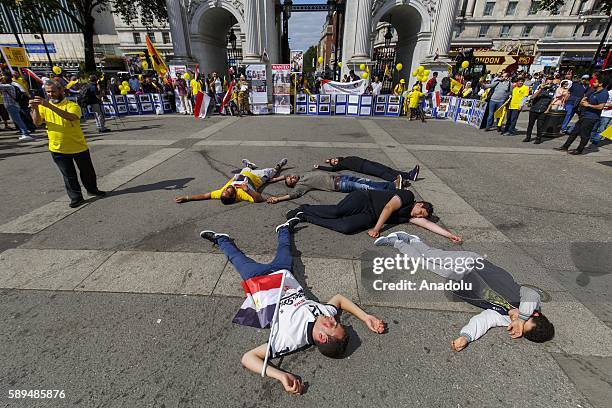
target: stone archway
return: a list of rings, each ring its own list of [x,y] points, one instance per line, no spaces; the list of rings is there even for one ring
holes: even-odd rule
[[[424,4],[420,1],[389,0],[384,2],[378,2],[374,6],[374,13],[371,24],[371,32],[374,33],[379,22],[386,22],[391,24],[397,33],[397,62],[401,62],[404,67],[403,77],[408,77],[413,70],[416,69],[429,54],[432,35],[431,29],[432,25],[432,16],[434,9],[433,4]]]
[[[236,40],[244,46],[245,40],[245,22],[242,7],[235,2],[221,1],[208,1],[202,3],[191,13],[189,27],[189,36],[191,47],[191,56],[199,63],[201,72],[207,73],[216,72],[223,76],[227,69],[227,36],[230,30],[235,24],[239,24],[242,35]]]

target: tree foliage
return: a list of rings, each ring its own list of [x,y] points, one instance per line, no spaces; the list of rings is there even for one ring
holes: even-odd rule
[[[317,46],[310,46],[303,56],[303,71],[306,75],[306,73],[314,72],[316,67],[317,50]]]
[[[559,10],[562,6],[568,2],[568,0],[540,0],[538,4],[539,9],[544,10],[554,11],[555,10]],[[612,8],[612,0],[601,0],[599,4],[601,5],[601,11],[606,14],[610,15]]]
[[[85,72],[92,72],[96,70],[93,43],[95,18],[101,13],[110,10],[121,17],[124,22],[131,25],[140,24],[147,28],[152,27],[167,21],[167,13],[165,0],[0,0],[1,3],[18,15],[24,29],[34,33],[44,32],[41,23],[44,17],[51,18],[60,15],[64,15],[74,23],[79,28],[83,35],[85,52]]]

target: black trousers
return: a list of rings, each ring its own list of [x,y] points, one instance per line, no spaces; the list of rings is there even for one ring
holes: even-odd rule
[[[380,163],[365,159],[360,159],[362,160],[354,165],[347,166],[349,171],[354,171],[373,176],[378,177],[387,181],[395,181],[398,175],[401,175],[405,180],[410,178],[409,172],[405,172],[397,170],[387,166]]]
[[[335,205],[304,205],[299,208],[304,212],[306,221],[332,230],[346,234],[350,234],[360,232],[370,227],[374,226],[378,218],[370,204],[368,196],[364,191],[354,191],[345,196],[345,198]]]
[[[69,197],[72,202],[78,201],[83,199],[81,189],[76,172],[75,163],[79,170],[81,181],[88,192],[93,193],[98,191],[96,175],[91,159],[89,149],[83,152],[74,154],[67,154],[51,152],[53,160],[58,167],[64,179],[65,186]]]
[[[579,135],[581,139],[577,148],[577,151],[582,152],[582,151],[589,141],[592,132],[595,126],[599,122],[599,118],[580,118],[574,127],[568,138],[564,144],[563,147],[567,149],[575,140]]]
[[[544,112],[537,112],[529,111],[529,115],[527,128],[526,133],[526,139],[531,139],[533,128],[537,120],[537,139],[541,139],[544,129],[544,123],[545,119]]]

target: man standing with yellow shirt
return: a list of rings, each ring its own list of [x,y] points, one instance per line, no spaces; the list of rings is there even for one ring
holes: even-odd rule
[[[45,92],[49,100],[37,96],[30,100],[29,105],[32,119],[37,126],[46,123],[49,141],[49,148],[53,159],[62,174],[70,201],[69,207],[75,208],[83,204],[84,200],[76,171],[75,162],[79,169],[81,181],[89,194],[96,196],[106,196],[105,192],[98,189],[96,175],[80,123],[81,111],[79,105],[64,98],[64,87],[56,81],[48,80],[44,85]]]
[[[175,197],[175,202],[180,203],[203,200],[218,199],[224,204],[227,205],[242,201],[254,203],[264,202],[266,200],[259,191],[264,184],[284,180],[284,177],[275,178],[281,168],[287,164],[288,159],[284,158],[273,168],[265,168],[260,170],[256,170],[257,166],[246,159],[241,160],[244,166],[240,173],[233,177],[221,188],[208,193]]]
[[[524,85],[524,78],[519,77],[511,93],[511,97],[504,131],[502,135],[516,135],[517,132],[516,127],[517,121],[521,110],[527,97],[529,96],[530,90],[528,86]]]

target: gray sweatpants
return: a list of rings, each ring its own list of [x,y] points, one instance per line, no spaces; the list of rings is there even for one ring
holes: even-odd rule
[[[94,113],[96,124],[98,130],[101,131],[106,129],[105,124],[105,114],[103,108],[101,104],[91,104],[93,105],[89,105],[90,110]]]
[[[434,273],[442,277],[455,281],[460,281],[463,277],[471,272],[475,268],[463,268],[465,269],[457,272],[457,268],[451,268],[450,265],[457,265],[469,258],[474,259],[483,257],[479,254],[471,251],[448,251],[430,247],[426,244],[420,241],[407,243],[399,239],[394,243],[394,247],[404,254],[412,258],[417,258],[421,257],[428,261],[423,263],[424,269]],[[442,260],[442,262],[437,262],[437,260]]]

